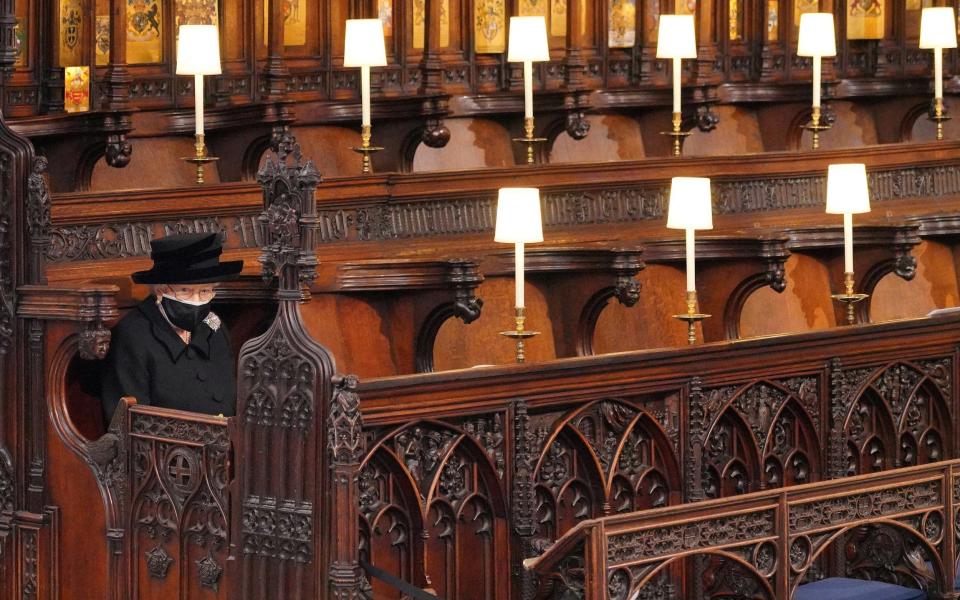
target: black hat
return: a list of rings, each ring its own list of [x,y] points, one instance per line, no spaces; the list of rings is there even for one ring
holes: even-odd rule
[[[151,257],[154,263],[150,270],[135,272],[132,276],[133,282],[142,284],[205,283],[223,281],[235,278],[242,271],[243,261],[220,262],[219,258],[222,252],[222,246],[219,235],[215,233],[198,233],[173,235],[151,241]]]

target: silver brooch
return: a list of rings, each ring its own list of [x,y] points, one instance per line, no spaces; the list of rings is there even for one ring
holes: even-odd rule
[[[214,312],[210,312],[204,319],[203,321],[211,330],[216,331],[220,328],[221,324],[221,320]]]

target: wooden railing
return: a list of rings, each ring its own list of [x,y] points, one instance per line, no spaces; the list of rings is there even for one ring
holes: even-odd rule
[[[367,449],[360,467],[361,557],[420,586],[428,579],[441,596],[450,595],[463,581],[486,582],[482,592],[501,597],[509,586],[502,568],[489,567],[532,556],[586,519],[835,478],[952,458],[956,456],[958,392],[955,385],[960,317],[944,317],[662,351],[636,352],[512,367],[486,368],[364,381],[358,385]],[[526,597],[535,583],[514,571],[513,597]]]
[[[604,517],[581,522],[538,557],[523,562],[559,594],[566,589],[587,600],[624,600],[628,598],[710,598],[738,592],[747,597],[790,599],[801,584],[829,575],[877,579],[923,589],[932,598],[955,598],[954,584],[957,535],[955,516],[960,508],[960,460],[749,494],[743,496]]]

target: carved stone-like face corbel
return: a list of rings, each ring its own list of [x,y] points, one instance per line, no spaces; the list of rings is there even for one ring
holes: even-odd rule
[[[421,139],[424,144],[431,148],[444,148],[450,140],[451,136],[450,130],[444,123],[442,119],[428,119],[421,135]]]
[[[89,327],[81,332],[78,351],[81,358],[87,360],[103,360],[106,356],[109,350],[111,338],[111,334],[110,330],[105,328],[102,323],[91,323]]]
[[[566,117],[565,130],[570,137],[576,140],[582,140],[587,136],[590,130],[590,124],[583,111],[570,111]]]
[[[127,139],[125,134],[108,135],[106,141],[105,157],[107,164],[115,168],[122,168],[127,166],[131,160],[132,152],[132,145]]]
[[[906,281],[910,281],[915,277],[917,268],[917,262],[916,257],[911,254],[909,248],[905,249],[898,248],[895,253],[894,266],[894,273]]]
[[[786,287],[784,259],[772,260],[767,262],[766,280],[771,288],[778,293],[782,293]]]
[[[696,111],[696,124],[699,130],[705,132],[711,131],[717,127],[720,121],[720,117],[712,109],[712,105],[700,105]]]
[[[626,307],[633,307],[639,300],[641,284],[631,275],[618,275],[614,294],[620,304]]]

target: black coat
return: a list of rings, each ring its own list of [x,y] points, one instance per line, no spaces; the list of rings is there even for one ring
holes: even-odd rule
[[[101,384],[101,399],[106,418],[109,423],[121,396],[133,396],[141,404],[215,415],[234,416],[236,403],[236,384],[234,359],[225,327],[221,324],[216,332],[204,322],[192,333],[189,345],[184,343],[161,313],[152,295],[122,318],[113,329],[109,352],[105,360]]]

